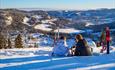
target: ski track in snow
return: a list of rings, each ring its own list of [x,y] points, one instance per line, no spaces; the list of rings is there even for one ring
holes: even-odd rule
[[[38,48],[32,48],[16,49],[6,49],[0,50],[0,70],[115,70],[115,51],[113,51],[109,54],[108,55],[104,54],[97,56],[81,56],[65,57],[61,57],[63,56],[59,57],[56,56],[54,57],[48,55],[51,53],[52,49],[51,47],[40,47]]]

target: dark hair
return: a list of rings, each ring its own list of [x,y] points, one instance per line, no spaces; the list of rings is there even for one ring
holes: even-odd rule
[[[67,37],[65,36],[61,36],[60,39],[65,39]]]

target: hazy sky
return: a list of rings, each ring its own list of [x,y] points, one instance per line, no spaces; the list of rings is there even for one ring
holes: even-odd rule
[[[58,9],[89,9],[104,8],[115,8],[115,0],[0,0],[0,8],[43,8]]]

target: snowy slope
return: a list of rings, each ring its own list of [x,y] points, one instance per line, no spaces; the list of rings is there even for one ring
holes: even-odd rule
[[[65,57],[57,57],[49,56],[50,52],[51,54],[52,48],[53,47],[40,47],[38,48],[32,48],[16,49],[6,49],[0,50],[0,70],[69,70],[67,69],[72,70],[92,70],[90,69],[95,70],[114,70],[115,68],[115,49],[112,50],[110,54],[106,55],[107,54],[102,54],[98,56],[81,56]]]

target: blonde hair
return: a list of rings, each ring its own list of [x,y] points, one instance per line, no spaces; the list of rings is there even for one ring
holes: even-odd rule
[[[64,36],[64,40],[68,39],[66,37],[66,36]]]
[[[76,38],[79,40],[83,40],[83,36],[81,34],[77,34],[79,35],[76,35]]]

